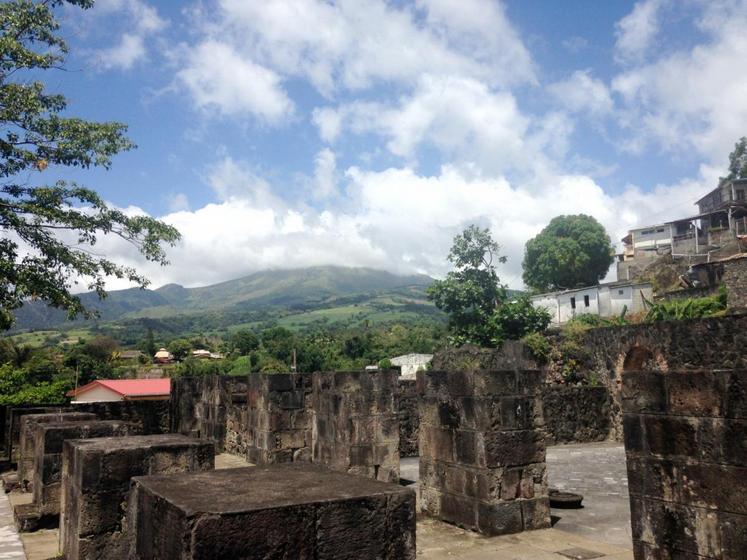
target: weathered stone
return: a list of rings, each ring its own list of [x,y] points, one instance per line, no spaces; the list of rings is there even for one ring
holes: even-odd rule
[[[549,504],[545,465],[545,446],[539,399],[541,377],[536,370],[519,371],[511,370],[492,371],[476,370],[464,374],[457,372],[454,380],[450,380],[451,372],[418,372],[417,385],[420,391],[420,476],[421,502],[424,511],[441,519],[481,533],[492,535],[549,527]]]
[[[212,470],[214,466],[214,442],[174,434],[169,434],[65,441],[63,456],[63,489],[60,525],[60,549],[68,560],[128,558],[131,537],[123,508],[128,499],[131,477],[142,475]]]
[[[82,439],[132,435],[139,432],[139,427],[129,423],[114,421],[95,421],[87,422],[81,422],[54,424],[38,424],[35,429],[35,441],[33,501],[42,515],[58,516],[60,512],[60,496],[62,476],[62,454],[64,441],[75,439]]]
[[[395,482],[399,480],[399,444],[398,413],[395,396],[398,392],[398,373],[394,371],[317,373],[312,375],[313,445],[313,461],[341,471],[372,477],[382,481]]]
[[[19,454],[18,459],[18,472],[19,482],[24,490],[31,491],[33,487],[34,465],[34,439],[35,427],[40,424],[49,423],[67,423],[71,422],[96,420],[96,415],[92,413],[65,412],[61,413],[31,414],[24,415],[19,418],[20,422]]]
[[[310,465],[287,464],[166,476],[159,475],[134,478],[127,525],[136,528],[132,558],[180,558],[184,560],[197,560],[217,558],[282,558],[332,560],[379,558],[383,560],[415,560],[415,496],[412,490],[398,486],[351,476]]]
[[[726,416],[735,411],[734,398],[741,383],[741,376],[709,371],[639,372],[622,378],[624,387],[632,387],[636,380],[647,380],[634,388],[638,399],[623,398],[625,438],[635,560],[666,558],[690,558],[721,560],[740,557],[747,541],[747,491],[743,491],[747,470],[747,422]],[[655,402],[657,406],[639,406],[643,403]]]

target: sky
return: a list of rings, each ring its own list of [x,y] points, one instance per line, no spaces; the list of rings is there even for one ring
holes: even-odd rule
[[[472,223],[489,228],[508,260],[498,271],[503,282],[520,289],[523,245],[556,215],[586,213],[601,221],[617,246],[628,229],[694,214],[696,199],[715,187],[736,141],[747,133],[747,0],[574,0],[417,0],[413,2],[373,0],[201,0],[180,2],[148,0],[98,0],[91,11],[67,6],[58,13],[70,51],[65,71],[46,72],[39,78],[69,98],[68,114],[90,119],[123,121],[138,149],[116,156],[111,169],[74,172],[49,167],[46,179],[71,178],[99,191],[109,203],[133,213],[146,213],[178,227],[183,239],[170,251],[168,268],[144,262],[132,247],[112,238],[100,239],[96,250],[151,277],[153,287],[173,282],[188,286],[207,285],[267,269],[332,264],[443,276],[451,267],[446,259],[453,237]]]

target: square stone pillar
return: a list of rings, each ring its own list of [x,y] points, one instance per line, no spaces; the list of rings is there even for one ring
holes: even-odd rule
[[[539,391],[544,379],[540,371],[535,370],[507,371],[433,371],[417,372],[417,383],[420,399],[420,486],[422,507],[425,512],[448,522],[488,535],[504,534],[550,527],[550,516],[541,407]]]
[[[61,413],[31,414],[20,416],[20,434],[18,464],[18,474],[19,482],[24,490],[29,491],[33,488],[34,466],[34,459],[35,455],[34,444],[35,427],[40,424],[63,423],[82,421],[92,421],[97,419],[96,415],[92,413],[65,412]]]
[[[136,537],[131,558],[142,560],[155,558],[189,560],[236,559],[353,560],[373,559],[386,560],[415,560],[415,494],[411,489],[336,472],[311,464],[291,463],[187,474],[134,477],[127,521]]]
[[[62,478],[62,457],[63,445],[66,440],[108,437],[113,436],[127,436],[139,433],[139,428],[133,424],[119,421],[81,421],[72,423],[48,424],[38,424],[35,429],[35,445],[33,502],[38,512],[43,516],[57,516],[60,512],[60,490]]]
[[[310,374],[278,373],[276,374],[253,374],[248,377],[247,418],[247,437],[248,441],[247,460],[252,463],[262,464],[311,461],[311,400],[312,382]]]
[[[713,371],[625,372],[622,377],[623,425],[628,474],[634,556],[636,560],[667,558],[690,558],[723,560],[747,558],[747,393],[747,371],[719,370]]]
[[[131,477],[152,474],[213,470],[215,443],[175,434],[65,441],[63,456],[63,492],[60,525],[60,549],[67,560],[128,558],[131,535],[125,520],[124,504],[128,501]],[[166,532],[174,530],[165,519],[153,519],[153,523],[161,524]],[[209,502],[214,498],[206,495],[205,500]]]
[[[389,482],[397,482],[399,478],[399,420],[396,402],[399,375],[397,371],[363,372],[317,372],[313,374],[313,461],[337,470]]]

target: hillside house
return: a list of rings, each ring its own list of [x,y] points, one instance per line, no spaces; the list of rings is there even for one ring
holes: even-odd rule
[[[622,314],[625,309],[629,313],[636,313],[645,310],[645,300],[652,301],[653,297],[653,289],[650,283],[613,282],[589,287],[548,293],[532,296],[531,301],[535,308],[545,308],[550,312],[552,324],[560,325],[582,314],[591,314],[606,318],[616,317]]]
[[[163,364],[168,363],[172,363],[174,360],[173,355],[165,348],[160,348],[154,355],[154,362]]]
[[[65,396],[72,397],[72,403],[125,401],[140,400],[166,400],[170,398],[171,381],[168,377],[160,379],[132,379],[110,380],[100,379],[68,392]]]
[[[709,254],[723,248],[735,240],[747,239],[747,179],[722,180],[719,185],[696,202],[698,214],[669,222],[633,229],[622,239],[623,251],[618,255],[617,274],[618,280],[629,280],[660,256],[670,254],[675,258],[687,257],[692,262],[702,262],[709,259]],[[734,251],[740,250],[738,243]]]

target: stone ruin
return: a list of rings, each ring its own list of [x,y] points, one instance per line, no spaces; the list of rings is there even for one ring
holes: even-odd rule
[[[550,527],[550,513],[539,393],[543,374],[537,370],[506,370],[502,371],[450,372],[438,371],[418,372],[417,381],[420,396],[420,487],[423,511],[447,521],[489,535],[505,534]]]
[[[255,557],[260,552],[304,558],[415,558],[415,494],[411,489],[381,481],[397,481],[403,433],[409,434],[409,454],[413,453],[412,435],[418,432],[422,507],[426,514],[489,536],[550,526],[544,442],[577,437],[601,437],[606,425],[593,423],[594,411],[546,418],[575,400],[595,411],[612,408],[601,387],[591,391],[554,391],[549,398],[540,373],[526,364],[498,362],[487,368],[420,372],[415,387],[408,385],[405,393],[394,372],[368,372],[263,374],[224,378],[175,379],[169,414],[163,414],[163,403],[123,405],[121,426],[132,425],[132,432],[102,438],[82,426],[112,421],[112,407],[100,408],[95,420],[84,415],[71,423],[72,407],[9,409],[4,416],[6,448],[14,449],[29,489],[42,491],[36,505],[55,502],[42,496],[48,482],[61,486],[60,546],[67,558],[157,557],[212,558],[218,550],[227,557]],[[747,550],[747,514],[740,486],[747,469],[747,374],[741,370],[691,370],[623,371],[620,396],[614,399],[622,404],[636,560],[679,558],[734,559]],[[243,456],[258,466],[224,471],[213,471],[213,453],[219,449]],[[128,435],[137,431],[149,433],[166,423],[173,435]],[[403,415],[402,396],[406,394],[408,410],[418,407],[416,423]],[[33,419],[29,412],[53,417]]]

